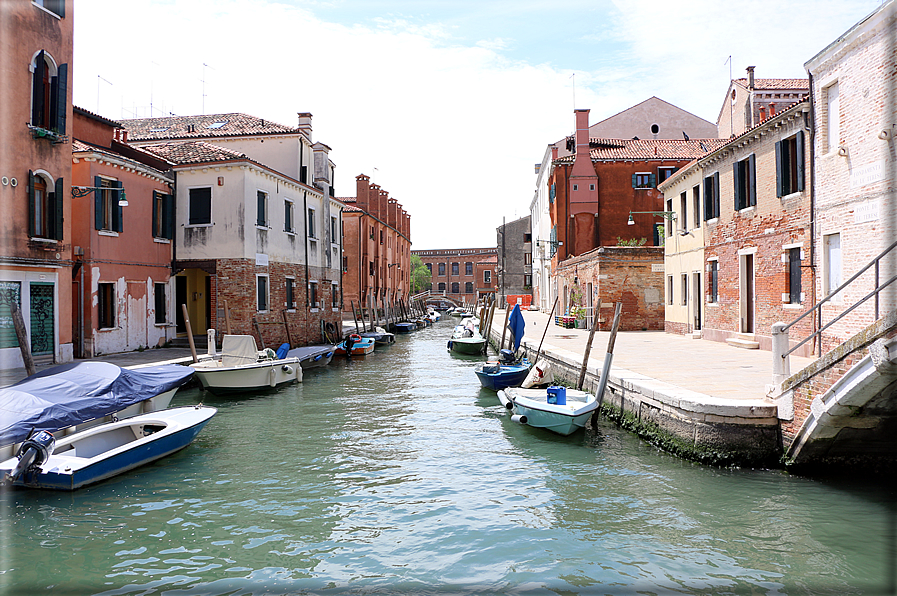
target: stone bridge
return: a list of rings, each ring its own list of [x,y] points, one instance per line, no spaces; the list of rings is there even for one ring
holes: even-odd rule
[[[788,468],[808,471],[857,466],[882,469],[897,469],[897,309],[783,382],[781,394],[777,401],[781,425],[782,447]]]

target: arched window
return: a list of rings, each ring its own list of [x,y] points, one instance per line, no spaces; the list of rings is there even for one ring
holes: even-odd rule
[[[451,291],[451,293],[456,294],[460,293],[459,292],[459,282],[452,282]]]
[[[473,283],[471,282],[466,282],[465,285],[465,293],[470,294],[474,293],[473,292]]]
[[[44,172],[35,173],[29,170],[28,186],[29,212],[29,237],[63,240],[63,179],[59,178],[54,183],[51,177]]]
[[[54,132],[60,135],[65,134],[66,126],[67,100],[67,64],[56,65],[51,56],[43,50],[37,53],[31,65],[32,74],[32,109],[31,126]]]

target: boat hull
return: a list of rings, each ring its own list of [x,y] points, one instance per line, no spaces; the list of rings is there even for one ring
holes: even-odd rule
[[[325,366],[330,363],[334,354],[334,346],[330,345],[324,345],[322,346],[309,346],[291,349],[286,355],[287,358],[299,358],[301,367],[305,370]]]
[[[252,391],[272,388],[285,383],[302,381],[302,368],[297,357],[288,359],[266,361],[235,367],[220,367],[220,361],[195,363],[191,365],[195,370],[195,375],[200,381],[203,387],[216,395],[221,395]]]
[[[488,372],[484,371],[485,366],[481,364],[475,367],[475,373],[484,388],[496,391],[509,387],[516,387],[522,384],[530,370],[529,364],[501,365],[500,371],[496,373]]]
[[[409,333],[417,329],[416,323],[404,322],[394,323],[394,328],[395,332],[400,333]]]
[[[368,354],[374,351],[375,347],[375,341],[371,338],[362,338],[362,340],[354,343],[351,350],[351,355],[355,356]],[[342,342],[334,347],[334,355],[346,355],[346,351],[345,342]]]
[[[474,355],[483,353],[486,346],[486,342],[485,338],[454,338],[448,341],[448,349],[454,352],[461,354]]]
[[[589,418],[598,406],[595,396],[582,391],[567,389],[567,404],[552,404],[547,401],[547,391],[543,389],[523,389],[511,387],[498,391],[499,400],[511,413],[519,417],[520,422],[536,428],[543,428],[562,435],[569,435],[585,426]]]
[[[37,471],[27,472],[14,485],[35,488],[70,491],[102,481],[162,458],[188,446],[217,411],[215,408],[197,406],[180,408],[138,416],[127,420],[110,423],[65,437],[56,444],[57,451]],[[161,424],[167,424],[163,430],[138,438],[109,450],[90,457],[80,457],[66,454],[68,445],[78,445],[89,440],[101,441],[106,434],[128,432],[135,426]],[[0,464],[0,473],[7,473],[15,467],[18,458],[12,458]]]

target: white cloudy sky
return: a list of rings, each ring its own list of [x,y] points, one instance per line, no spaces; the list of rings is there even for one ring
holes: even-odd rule
[[[314,114],[314,139],[330,145],[337,168],[336,195],[354,196],[356,174],[369,174],[411,213],[413,249],[495,246],[495,226],[528,214],[535,187],[534,163],[540,162],[546,146],[573,131],[573,107],[590,109],[592,124],[655,95],[714,123],[731,75],[742,78],[747,65],[755,65],[757,77],[805,77],[803,63],[880,5],[880,0],[407,0],[77,0],[75,8],[74,96],[76,105],[113,119],[206,113],[244,112],[292,126],[299,111]]]

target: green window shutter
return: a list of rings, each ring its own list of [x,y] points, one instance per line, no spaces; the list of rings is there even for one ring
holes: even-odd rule
[[[47,68],[44,56],[44,51],[40,51],[35,60],[35,68],[32,81],[32,111],[31,124],[34,126],[42,126],[42,119],[44,96],[43,89],[45,73]]]
[[[795,139],[796,143],[797,184],[797,191],[802,191],[805,189],[804,180],[805,175],[804,160],[804,134],[801,130],[797,135]]]
[[[750,154],[748,162],[748,176],[749,198],[749,206],[756,206],[757,202],[756,189],[756,159],[755,154]]]
[[[656,188],[656,175],[653,173],[651,173],[650,176],[649,186],[652,188]]]
[[[632,188],[638,188],[637,183],[637,176],[638,175],[634,174],[632,176]]]
[[[719,172],[715,172],[713,176],[713,198],[714,204],[713,203],[714,210],[713,208],[714,217],[717,218],[720,216],[720,176]]]
[[[112,181],[112,187],[117,190],[112,192],[111,200],[113,201],[113,230],[119,232],[123,232],[123,209],[119,202],[121,198],[122,194],[123,185],[121,181]]]
[[[153,189],[152,198],[152,202],[151,206],[152,210],[152,233],[153,237],[160,237],[164,236],[164,232],[157,236],[157,231],[160,231],[159,212],[158,205],[162,200],[162,196],[160,192]]]
[[[27,182],[27,190],[29,210],[29,224],[28,222],[29,237],[34,237],[35,233],[36,208],[35,201],[35,178],[33,171],[29,170]]]
[[[66,130],[67,96],[67,76],[68,64],[63,64],[58,67],[57,74],[53,81],[52,98],[53,111],[51,115],[51,124],[50,128],[61,134],[65,134]]]
[[[775,146],[776,180],[776,196],[780,197],[784,196],[784,187],[783,157],[782,153],[783,145],[782,141],[776,141]]]
[[[174,196],[171,194],[165,194],[162,196],[163,206],[163,237],[170,240],[173,239],[174,219]]]
[[[95,230],[102,230],[104,221],[103,204],[103,195],[104,191],[99,189],[102,185],[102,179],[98,176],[94,176],[94,186],[96,189],[93,194],[94,198],[95,224]]]
[[[54,229],[52,237],[57,240],[63,240],[63,223],[64,219],[63,212],[65,194],[64,193],[64,180],[60,177],[55,181],[54,214]]]
[[[742,204],[741,189],[740,162],[736,162],[733,164],[734,200],[734,209],[736,212],[740,210]]]
[[[265,210],[266,196],[264,192],[258,191],[257,194],[257,225],[262,226],[266,226],[266,217]]]

